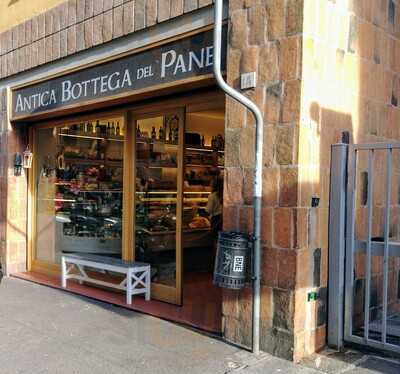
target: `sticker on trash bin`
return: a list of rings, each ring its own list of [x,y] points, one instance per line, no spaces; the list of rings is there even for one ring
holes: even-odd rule
[[[234,256],[234,260],[233,269],[234,272],[243,272],[244,262],[244,256]]]

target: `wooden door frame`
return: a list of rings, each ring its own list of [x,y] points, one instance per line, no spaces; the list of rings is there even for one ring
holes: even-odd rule
[[[217,108],[225,105],[225,95],[220,91],[213,88],[207,91],[183,96],[161,98],[157,97],[153,102],[137,103],[126,105],[122,109],[101,111],[95,114],[91,113],[78,115],[74,114],[66,118],[51,119],[38,123],[33,123],[29,130],[29,142],[32,146],[33,155],[37,154],[36,134],[38,129],[57,127],[70,124],[100,119],[105,119],[116,116],[124,118],[125,133],[123,171],[123,207],[122,240],[122,257],[128,260],[133,260],[135,248],[134,225],[135,221],[134,216],[135,209],[134,200],[129,198],[135,194],[135,149],[136,129],[132,124],[135,116],[165,115],[172,112],[180,114],[180,120],[183,124],[179,129],[179,135],[182,140],[178,152],[178,176],[181,178],[177,181],[180,192],[178,201],[181,212],[183,208],[184,140],[186,114],[191,112]],[[58,276],[60,275],[60,265],[36,259],[36,201],[37,193],[36,182],[37,174],[35,159],[32,166],[28,173],[28,226],[27,259],[28,270]],[[182,304],[183,274],[182,217],[180,217],[179,238],[180,249],[177,258],[176,289],[158,284],[151,287],[154,295],[159,295],[158,299],[176,304]]]
[[[184,144],[185,122],[185,106],[172,108],[170,107],[161,107],[156,110],[150,107],[148,111],[142,109],[129,111],[129,115],[130,125],[131,129],[136,129],[137,121],[141,119],[164,116],[174,114],[178,115],[179,121],[179,136],[177,156],[177,185],[176,222],[176,229],[175,266],[176,278],[175,287],[164,285],[157,283],[152,283],[151,293],[156,299],[179,305],[182,305],[182,289],[183,267],[182,229],[183,192],[184,158]],[[132,217],[135,217],[136,205],[136,131],[132,131],[130,141],[133,145],[134,158],[133,159],[133,172],[130,174],[133,179],[128,182],[133,186],[133,194],[134,198],[130,200],[130,205],[129,210],[133,212]],[[134,234],[132,242],[133,259],[135,259],[136,241],[136,237]],[[134,218],[131,223],[131,230],[132,234],[136,233],[136,222]]]
[[[36,183],[38,175],[37,165],[34,159],[31,169],[28,172],[28,230],[27,253],[27,263],[28,271],[33,271],[41,273],[45,273],[59,276],[61,271],[61,266],[58,264],[37,259],[36,238],[37,195],[37,185]],[[83,122],[97,120],[102,120],[114,117],[118,117],[123,118],[125,130],[127,129],[127,114],[126,110],[120,111],[113,110],[96,115],[87,115],[76,117],[72,117],[68,119],[49,121],[34,125],[29,130],[29,142],[32,146],[33,155],[37,155],[37,132],[42,129],[49,129],[73,124],[78,122]],[[128,260],[128,251],[124,244],[126,240],[124,237],[124,232],[122,232],[122,242],[121,257]],[[125,167],[130,168],[126,164],[129,160],[125,160],[126,145],[126,140],[124,143],[124,156],[123,167],[125,172]],[[123,183],[123,195],[125,195],[125,183]],[[124,135],[127,136],[127,130]],[[123,210],[123,215],[126,213]],[[124,220],[124,215],[122,219]]]

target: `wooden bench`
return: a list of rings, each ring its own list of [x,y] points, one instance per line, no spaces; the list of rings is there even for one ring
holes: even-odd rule
[[[118,289],[126,290],[126,304],[132,305],[132,295],[141,294],[145,294],[146,301],[150,300],[150,293],[151,281],[150,276],[151,270],[149,264],[140,262],[126,261],[109,257],[87,254],[82,255],[74,254],[64,254],[61,259],[62,273],[62,287],[66,288],[68,279],[76,279],[81,283],[86,282]],[[118,284],[93,278],[85,271],[85,266],[103,271],[109,271],[124,274],[125,278]]]

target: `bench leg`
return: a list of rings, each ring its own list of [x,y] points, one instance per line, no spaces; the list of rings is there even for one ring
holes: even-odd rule
[[[132,274],[130,270],[128,270],[127,272],[127,276],[126,293],[126,303],[129,305],[133,304],[132,303]]]
[[[146,289],[145,296],[145,300],[148,301],[150,300],[151,280],[151,272],[149,267],[148,270],[147,269],[145,279]]]
[[[62,278],[62,288],[66,288],[67,283],[66,274],[66,262],[64,256],[62,256],[61,261]]]

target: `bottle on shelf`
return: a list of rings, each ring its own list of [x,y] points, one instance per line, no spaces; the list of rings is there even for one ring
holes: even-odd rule
[[[204,147],[205,145],[205,140],[204,135],[202,135],[201,140],[201,146]]]
[[[151,137],[153,140],[156,140],[156,131],[154,125],[152,128]]]
[[[162,141],[164,140],[164,130],[162,126],[160,126],[159,131],[159,140]]]
[[[106,131],[106,135],[108,136],[112,135],[111,133],[111,129],[110,122],[108,122],[107,125]]]
[[[179,136],[179,131],[178,127],[175,127],[174,130],[174,142],[178,142]]]
[[[173,132],[171,127],[170,126],[169,132],[169,136],[168,140],[171,144],[173,141]]]
[[[140,127],[141,126],[137,125],[137,130],[136,131],[137,137],[141,137],[141,132]]]
[[[116,128],[115,127],[114,122],[112,122],[111,127],[111,135],[114,136],[115,136],[116,132]]]
[[[116,136],[120,136],[120,130],[119,121],[117,121],[117,126],[116,124],[115,132]]]
[[[99,135],[101,131],[100,127],[99,120],[96,121],[95,131],[97,135]]]
[[[87,132],[90,133],[94,132],[93,131],[93,126],[91,122],[88,122],[86,128],[87,128]]]

